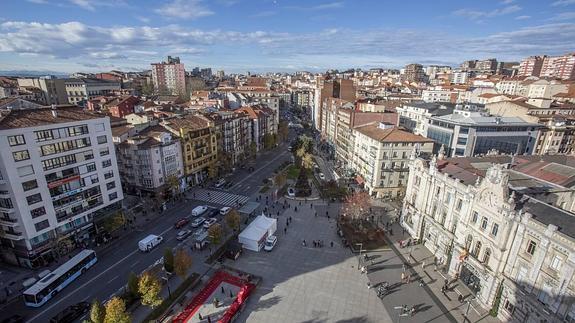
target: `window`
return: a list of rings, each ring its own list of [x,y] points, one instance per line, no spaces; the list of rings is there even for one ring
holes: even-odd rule
[[[111,201],[117,198],[117,192],[114,192],[108,195],[109,196],[109,200]]]
[[[96,131],[96,132],[100,132],[105,131],[105,127],[104,123],[99,123],[95,125]]]
[[[487,266],[489,265],[490,255],[491,257],[491,250],[488,248],[487,248],[484,253],[483,259],[483,263]]]
[[[535,255],[534,254],[536,250],[536,247],[537,245],[535,241],[531,240],[530,240],[527,247],[527,253],[531,255]]]
[[[114,175],[113,171],[109,170],[111,171],[106,171],[108,172],[104,173],[104,178],[107,179],[112,178]]]
[[[27,144],[23,135],[13,135],[15,136],[10,136],[6,137],[8,138],[9,145],[12,146],[22,145]]]
[[[22,185],[24,191],[28,191],[34,189],[38,187],[37,181],[35,180],[31,180],[29,181],[23,182]]]
[[[492,236],[496,237],[498,232],[498,224],[494,223],[492,227],[491,234]]]
[[[556,271],[560,270],[562,261],[560,257],[556,255],[554,255],[552,259],[549,267],[554,270]]]
[[[471,235],[468,235],[466,239],[465,245],[465,249],[469,251],[471,247],[473,238],[472,237]]]
[[[103,136],[98,136],[97,139],[98,144],[103,144],[107,142],[107,136],[105,135],[101,135]]]
[[[17,171],[20,177],[22,177],[34,174],[34,170],[32,165],[28,165],[26,166],[19,167],[18,166]]]
[[[5,208],[9,209],[13,208],[13,206],[12,202],[10,198],[0,198],[0,206],[1,208]]]
[[[107,146],[106,148],[100,149],[100,156],[104,156],[109,155],[109,149]]]
[[[87,165],[86,164],[86,168],[87,172],[91,172],[96,171],[96,167],[95,163],[91,163]]]
[[[30,211],[32,218],[36,218],[46,214],[46,211],[44,207],[41,207],[34,209]]]
[[[458,199],[456,203],[455,211],[456,209],[456,211],[460,211],[462,207],[462,201],[463,203],[462,199]]]
[[[481,229],[484,230],[487,228],[488,221],[486,217],[482,217],[481,225]]]
[[[36,231],[38,232],[49,227],[49,221],[47,220],[45,220],[34,224]]]
[[[476,223],[478,219],[478,213],[475,211],[473,211],[472,215],[472,219],[471,219],[473,223]]]
[[[511,316],[514,312],[515,306],[507,299],[506,299],[504,303],[504,308]]]
[[[473,249],[471,253],[476,259],[478,257],[481,250],[482,245],[481,241],[477,241],[474,248]]]
[[[110,167],[112,165],[111,160],[106,160],[102,162],[102,166],[103,168]]]
[[[24,150],[22,151],[17,151],[12,153],[13,155],[14,161],[16,162],[30,159],[29,153],[28,150]]]
[[[28,204],[29,205],[31,205],[42,201],[42,198],[40,193],[39,193],[29,196],[26,197]]]
[[[107,190],[110,190],[116,187],[115,183],[113,180],[112,182],[106,183]]]

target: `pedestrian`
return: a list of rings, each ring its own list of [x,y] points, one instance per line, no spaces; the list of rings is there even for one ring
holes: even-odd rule
[[[306,245],[306,241],[307,240],[303,239],[303,243],[302,241],[304,248]]]
[[[332,242],[331,240],[331,246],[333,249],[334,244],[333,240]]]
[[[301,201],[299,201],[299,206],[301,206]]]
[[[425,268],[425,261],[422,261],[421,264],[422,270],[426,269]]]
[[[406,275],[403,271],[401,274],[401,282],[404,283],[405,281]]]
[[[297,212],[297,206],[295,206],[294,209],[295,212]]]
[[[424,283],[423,279],[420,279],[419,284],[420,287],[423,287]]]
[[[282,207],[285,211],[285,205],[286,204],[282,205]]]
[[[284,230],[284,235],[287,235],[287,227],[285,227]]]
[[[313,207],[313,203],[310,203],[310,209],[314,208]]]
[[[412,306],[410,310],[410,315],[412,318],[415,312],[415,306]]]
[[[326,211],[326,217],[330,214],[328,213],[330,212]]]
[[[292,221],[292,217],[290,215],[289,220],[291,224]]]
[[[211,319],[209,315],[208,317],[207,320],[208,318],[208,323],[211,323]]]
[[[280,213],[279,209],[277,212],[277,216],[279,217]]]
[[[225,294],[225,291],[223,286],[221,286],[221,293],[224,294]]]
[[[460,294],[458,296],[458,301],[461,303],[463,303],[463,296],[464,295]]]
[[[315,212],[315,216],[316,218],[318,214],[316,213],[318,212]]]
[[[391,227],[389,230],[390,235],[393,235],[393,231]]]
[[[411,276],[409,273],[406,278],[408,284],[409,284],[411,280]]]

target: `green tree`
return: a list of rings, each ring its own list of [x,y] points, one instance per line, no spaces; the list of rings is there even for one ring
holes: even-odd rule
[[[249,146],[248,149],[248,151],[250,158],[255,159],[257,155],[257,147],[256,143],[252,141]]]
[[[129,314],[126,310],[126,306],[124,301],[119,297],[115,296],[106,303],[105,308],[105,316],[104,323],[130,323],[131,319]]]
[[[240,216],[238,212],[234,209],[231,209],[225,217],[226,224],[233,230],[235,231],[239,230],[240,220]]]
[[[145,96],[149,96],[153,95],[154,91],[154,88],[152,83],[144,82],[141,87],[141,94]]]
[[[282,171],[275,175],[274,180],[275,185],[279,188],[283,187],[285,184],[287,180],[287,178],[286,174]]]
[[[104,323],[105,317],[105,309],[104,307],[99,300],[95,299],[92,302],[90,312],[90,322],[93,323]]]
[[[264,145],[265,149],[272,149],[274,145],[274,139],[272,135],[273,134],[266,133],[263,137]]]
[[[162,299],[160,293],[162,285],[159,279],[155,276],[148,272],[146,272],[140,277],[138,286],[141,297],[141,303],[146,306],[154,307],[162,303]]]
[[[222,226],[218,223],[217,223],[213,225],[208,229],[208,233],[210,240],[210,242],[215,245],[217,245],[220,243],[223,233]]]
[[[167,176],[166,183],[171,195],[174,196],[179,193],[180,183],[178,177],[174,175]]]
[[[218,174],[218,169],[216,163],[213,163],[212,161],[208,167],[208,176],[212,179],[216,178]]]
[[[178,250],[177,248],[174,258],[174,270],[177,275],[183,280],[185,280],[187,276],[187,273],[192,264],[192,258],[188,252],[184,249],[180,248]]]
[[[173,252],[171,248],[166,248],[164,251],[164,268],[167,272],[172,273],[174,270],[174,256]]]
[[[288,138],[289,132],[288,122],[286,121],[280,121],[278,127],[278,136],[280,141],[282,142],[286,142]]]
[[[138,288],[139,279],[137,275],[133,272],[131,272],[128,277],[127,290],[128,295],[133,299],[137,299],[139,296],[139,286]]]
[[[226,173],[230,171],[233,165],[233,159],[230,153],[228,153],[224,151],[218,153],[218,164],[222,169]]]

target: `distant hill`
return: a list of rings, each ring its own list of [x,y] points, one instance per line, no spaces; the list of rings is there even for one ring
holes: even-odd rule
[[[68,77],[69,74],[60,72],[52,71],[45,71],[23,70],[9,70],[11,71],[4,70],[0,70],[0,76],[20,76],[24,77],[37,76],[45,76],[52,75],[58,77]]]

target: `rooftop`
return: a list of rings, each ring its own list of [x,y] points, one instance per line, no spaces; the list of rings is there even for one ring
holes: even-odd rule
[[[377,124],[373,123],[372,124],[364,125],[353,129],[371,138],[380,142],[416,142],[418,143],[433,142],[432,140],[419,135],[414,134],[397,128],[392,128],[384,129],[380,128]]]
[[[0,120],[0,130],[22,128],[33,127],[61,123],[68,123],[101,118],[106,118],[106,116],[93,113],[90,112],[78,107],[73,107],[59,108],[55,109],[56,113],[55,117],[51,108],[46,107],[44,108],[38,108],[8,111]]]

